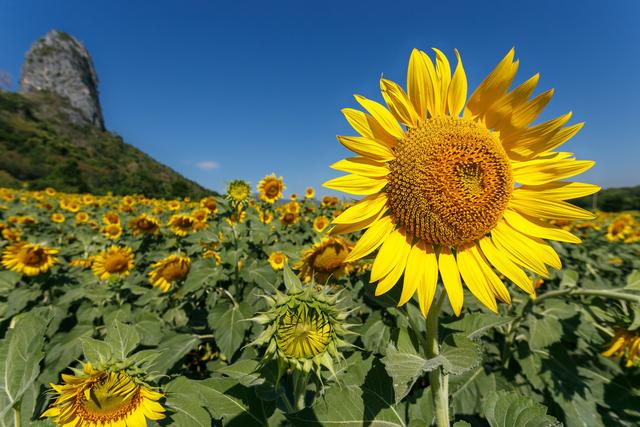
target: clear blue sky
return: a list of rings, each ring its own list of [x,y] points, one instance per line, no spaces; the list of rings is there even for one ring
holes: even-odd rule
[[[82,41],[92,54],[100,80],[101,99],[107,127],[160,161],[209,188],[222,190],[226,182],[240,176],[255,185],[261,176],[273,172],[283,175],[289,191],[300,192],[309,184],[319,189],[321,182],[338,175],[327,166],[347,154],[334,137],[338,134],[352,134],[339,109],[356,105],[351,94],[357,93],[380,100],[378,81],[381,74],[404,85],[410,49],[438,47],[452,56],[454,47],[460,49],[472,89],[513,45],[521,62],[517,83],[540,71],[539,92],[553,86],[557,91],[542,120],[573,110],[573,122],[586,121],[586,126],[566,147],[580,158],[597,160],[597,164],[583,179],[608,187],[640,184],[640,45],[640,1],[506,1],[450,2],[408,2],[258,1],[104,1],[0,0],[0,68],[9,71],[17,81],[23,56],[32,42],[53,28],[67,31]]]

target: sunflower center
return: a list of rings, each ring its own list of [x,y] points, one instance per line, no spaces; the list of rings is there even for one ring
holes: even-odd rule
[[[278,196],[279,192],[279,186],[277,182],[273,182],[268,184],[267,184],[265,192],[266,195],[271,198]]]
[[[21,255],[21,259],[22,263],[28,266],[38,266],[42,264],[46,259],[46,255],[45,251],[41,248],[26,248]]]
[[[162,271],[161,276],[169,282],[172,282],[181,280],[185,277],[188,272],[185,265],[179,261],[173,261],[165,266]]]
[[[104,270],[110,273],[121,273],[125,272],[128,268],[128,258],[124,254],[118,253],[114,253],[107,256],[104,260]]]
[[[141,400],[140,388],[128,378],[114,374],[110,374],[105,376],[98,381],[92,384],[85,390],[78,394],[79,411],[82,419],[87,421],[100,422],[106,423],[116,421],[123,418],[138,407]]]
[[[313,261],[313,266],[315,270],[326,272],[332,272],[341,266],[349,251],[337,243],[327,247],[322,252],[318,253]]]
[[[482,125],[473,121],[450,117],[438,117],[425,120],[416,127],[408,130],[404,138],[394,149],[396,157],[389,165],[391,172],[387,189],[388,205],[395,221],[403,225],[409,233],[428,243],[455,247],[464,243],[479,239],[494,227],[507,206],[513,187],[510,162],[498,139]]]

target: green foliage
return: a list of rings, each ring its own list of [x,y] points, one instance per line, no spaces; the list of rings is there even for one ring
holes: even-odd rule
[[[581,207],[588,209],[595,207],[600,210],[607,212],[614,212],[640,210],[640,186],[633,187],[613,188],[605,189],[592,196],[588,196],[573,200],[572,203]]]
[[[537,403],[528,397],[508,392],[502,391],[500,392],[494,392],[487,396],[483,408],[484,414],[491,427],[547,427],[561,425],[556,419],[546,414],[547,410],[544,406]]]

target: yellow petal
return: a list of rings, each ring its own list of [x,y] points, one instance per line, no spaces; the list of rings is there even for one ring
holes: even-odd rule
[[[511,303],[511,297],[505,285],[495,273],[476,245],[474,245],[469,248],[469,252],[481,269],[494,295],[503,302],[509,304]]]
[[[535,290],[532,279],[527,276],[525,272],[514,263],[495,246],[490,237],[486,236],[479,241],[482,252],[495,268],[503,274],[519,287],[529,294],[534,296]]]
[[[448,92],[447,99],[449,112],[451,116],[458,117],[462,110],[466,101],[467,91],[467,81],[466,76],[458,50],[456,48],[455,52],[458,62]]]
[[[379,215],[380,211],[384,209],[386,205],[387,199],[386,193],[378,193],[367,197],[366,197],[355,205],[350,207],[332,221],[335,224],[350,224],[362,221],[375,216]]]
[[[514,109],[526,102],[536,86],[539,79],[539,74],[536,74],[512,91],[506,94],[490,106],[490,109],[486,112],[485,121],[488,128],[495,128],[500,130],[501,134],[501,138],[503,141],[511,134],[518,132],[522,133],[522,131],[512,126],[511,121]]]
[[[356,222],[349,224],[337,224],[327,231],[330,235],[337,235],[342,234],[351,233],[368,228],[380,218],[387,210],[382,210],[377,216],[373,216],[369,218]]]
[[[355,95],[356,101],[371,114],[371,115],[386,131],[394,137],[399,140],[404,137],[404,131],[398,122],[390,112],[382,105],[359,95]]]
[[[532,217],[548,219],[565,219],[569,220],[582,219],[592,219],[596,216],[590,212],[563,201],[548,199],[531,192],[517,191],[520,189],[515,189],[509,202],[508,207]]]
[[[324,187],[335,190],[357,195],[370,195],[378,192],[383,189],[387,183],[387,179],[379,179],[357,176],[359,175],[350,174],[327,181],[323,185]]]
[[[555,200],[568,200],[582,197],[590,195],[600,191],[601,187],[596,185],[584,183],[576,182],[557,181],[537,186],[533,186],[525,185],[518,187],[517,191],[518,195],[527,198],[534,198],[542,197]]]
[[[545,107],[553,96],[554,90],[552,89],[539,95],[516,108],[513,112],[511,120],[512,125],[517,128],[522,128],[526,127],[535,120]]]
[[[387,292],[395,286],[402,275],[405,269],[408,255],[409,254],[410,246],[406,244],[406,248],[402,252],[398,258],[391,271],[380,281],[376,287],[374,294],[377,296],[381,295]]]
[[[563,159],[559,160],[553,159],[544,159],[542,160],[532,160],[521,162],[512,162],[513,180],[521,184],[528,185],[540,185],[570,177],[581,173],[591,168],[596,163],[592,161],[581,161],[570,159],[569,160]]]
[[[370,277],[370,283],[375,282],[388,275],[401,260],[406,258],[411,248],[411,244],[410,240],[408,241],[407,237],[401,229],[396,229],[386,238],[379,251],[373,264]]]
[[[380,85],[382,94],[391,112],[397,120],[408,126],[416,126],[420,118],[416,112],[409,98],[402,88],[394,82],[384,79],[380,79]]]
[[[377,140],[375,140],[365,137],[360,137],[338,136],[338,141],[348,149],[356,153],[369,158],[380,161],[385,162],[393,160],[395,157],[393,153],[389,147]]]
[[[567,231],[532,217],[525,216],[513,210],[507,209],[503,214],[507,222],[514,228],[521,232],[530,236],[547,239],[571,243],[581,243],[581,239]]]
[[[497,225],[491,230],[492,239],[496,246],[514,262],[544,277],[549,277],[549,273],[544,264],[537,255],[537,253],[532,246],[531,239],[520,233],[514,230],[503,221],[499,221]]]
[[[452,308],[457,317],[459,316],[463,305],[464,293],[456,259],[448,248],[442,247],[438,259],[438,265],[443,284]]]
[[[365,157],[353,157],[341,160],[329,166],[334,169],[349,173],[353,173],[362,176],[378,178],[386,176],[391,172],[386,165],[387,164]]]
[[[437,88],[439,86],[440,102],[437,106],[437,110],[434,115],[440,115],[445,113],[447,105],[447,96],[451,79],[451,67],[445,54],[436,48],[432,48],[436,54],[436,70],[438,81]]]
[[[407,90],[408,96],[415,110],[420,118],[426,118],[427,110],[427,80],[428,76],[426,67],[422,58],[421,52],[417,49],[413,49],[409,61],[407,73]]]
[[[360,238],[350,253],[345,259],[345,262],[351,262],[361,258],[369,254],[382,244],[384,240],[395,227],[395,225],[389,215],[380,219],[370,226],[364,234]]]
[[[476,297],[476,298],[492,311],[497,312],[497,305],[492,291],[479,265],[471,254],[468,246],[467,248],[458,248],[457,255],[457,264],[461,275],[467,287]]]
[[[420,241],[411,249],[407,262],[402,293],[399,305],[406,303],[414,294],[417,290],[420,309],[423,315],[426,316],[432,303],[436,290],[438,275],[438,268],[437,259],[432,246]]]
[[[363,136],[378,141],[391,148],[395,146],[398,141],[390,134],[371,116],[361,111],[349,108],[346,108],[341,110],[352,127]]]

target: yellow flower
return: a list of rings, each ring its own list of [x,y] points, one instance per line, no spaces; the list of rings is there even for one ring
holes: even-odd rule
[[[74,259],[69,262],[69,266],[73,268],[73,267],[77,267],[85,269],[88,269],[92,267],[93,261],[95,257],[91,256],[85,259],[81,258],[77,259]]]
[[[170,217],[168,225],[173,232],[177,235],[183,237],[187,235],[190,232],[194,231],[197,221],[196,219],[189,215],[183,214],[175,214]]]
[[[277,327],[276,336],[276,342],[279,349],[286,357],[297,359],[312,359],[316,356],[322,354],[327,348],[333,337],[333,330],[331,324],[321,311],[317,310],[301,310],[289,309],[280,320]]]
[[[127,247],[112,246],[101,252],[94,258],[92,268],[93,273],[101,280],[106,280],[113,276],[122,277],[126,277],[134,267],[134,256],[131,248]]]
[[[345,261],[354,246],[344,239],[339,237],[326,237],[302,253],[302,259],[293,268],[300,271],[299,276],[307,283],[314,277],[316,282],[321,283],[325,283],[330,276],[337,278],[347,273],[351,270],[352,264]]]
[[[176,211],[180,209],[181,208],[181,204],[180,201],[176,200],[172,200],[167,203],[167,208],[172,211]]]
[[[280,219],[280,223],[284,226],[290,226],[296,224],[299,220],[299,216],[297,213],[293,213],[285,211],[281,216]]]
[[[623,329],[617,329],[611,341],[608,349],[601,354],[606,357],[626,358],[625,366],[630,367],[636,365],[640,365],[640,335]]]
[[[135,199],[131,196],[127,195],[122,198],[122,203],[129,206],[133,206],[135,203]]]
[[[86,223],[89,219],[89,214],[86,212],[78,212],[75,216],[75,220],[77,224],[81,224]]]
[[[313,228],[316,232],[320,233],[325,230],[325,229],[329,224],[329,220],[327,217],[323,216],[319,216],[314,219],[313,224]]]
[[[53,213],[51,216],[51,218],[52,222],[57,223],[62,223],[65,221],[65,217],[63,214],[59,213]]]
[[[102,228],[102,230],[103,234],[108,238],[112,240],[119,239],[117,238],[121,237],[123,231],[122,227],[118,224],[109,224]]]
[[[610,241],[614,241],[623,240],[632,230],[633,221],[633,217],[629,214],[621,214],[613,221],[608,225],[606,238]]]
[[[271,204],[275,203],[278,199],[282,197],[282,193],[285,188],[282,177],[277,178],[274,174],[266,176],[260,181],[257,187],[260,199],[266,202]]]
[[[220,265],[222,263],[222,259],[219,253],[213,250],[209,249],[204,252],[202,256],[204,257],[202,258],[212,258],[216,261],[216,265]]]
[[[60,251],[43,245],[23,242],[4,247],[2,254],[2,264],[4,268],[29,276],[36,276],[49,270],[57,261],[56,254]]]
[[[3,228],[1,233],[0,233],[3,238],[10,242],[17,242],[21,240],[21,232],[19,229],[5,228]]]
[[[234,180],[228,183],[227,188],[226,194],[227,198],[236,203],[246,203],[250,197],[251,193],[251,189],[248,183],[242,180]]]
[[[90,363],[86,363],[80,375],[72,375],[62,374],[63,384],[51,384],[52,389],[58,394],[56,399],[42,415],[42,417],[51,417],[56,424],[61,426],[106,427],[147,427],[147,420],[160,420],[165,418],[165,409],[158,401],[164,397],[161,393],[154,391],[146,385],[140,383],[123,371],[110,372],[94,370]]]
[[[120,217],[117,212],[110,211],[103,215],[103,222],[105,225],[114,224],[120,224]]]
[[[314,197],[315,196],[315,192],[314,188],[310,187],[307,187],[305,191],[305,197],[310,199]]]
[[[50,187],[48,187],[45,189],[45,193],[49,196],[51,197],[56,195],[56,190]]]
[[[204,198],[200,200],[200,206],[207,209],[209,212],[209,214],[213,214],[217,213],[218,209],[217,208],[217,203],[216,199],[212,196],[209,196]]]
[[[183,280],[188,274],[190,270],[191,262],[190,258],[176,255],[171,255],[152,265],[152,269],[149,273],[149,276],[152,286],[160,288],[162,292],[168,292],[173,283]]]
[[[262,223],[267,224],[271,223],[273,219],[273,212],[266,210],[258,210],[258,213],[259,219]]]
[[[296,201],[297,199],[297,195],[296,193],[292,193],[290,196],[290,200],[292,201]]]
[[[154,235],[158,233],[160,228],[159,220],[155,218],[143,213],[129,221],[129,226],[131,229],[133,235],[136,236],[142,234],[150,235]]]
[[[198,221],[202,223],[206,223],[209,213],[208,209],[204,208],[199,208],[201,209],[194,209],[191,214],[191,216],[195,218]]]
[[[570,114],[530,127],[551,98],[553,90],[529,99],[538,81],[537,74],[509,93],[518,65],[512,49],[467,100],[467,79],[457,50],[458,63],[452,76],[448,58],[435,48],[435,64],[425,52],[414,50],[409,60],[407,92],[394,82],[382,78],[380,85],[387,107],[358,95],[355,99],[369,114],[353,109],[342,110],[348,121],[362,136],[338,137],[340,143],[360,156],[339,161],[331,167],[350,174],[326,182],[324,187],[366,197],[334,220],[336,234],[366,230],[347,258],[347,262],[362,258],[379,248],[371,273],[371,282],[378,282],[375,295],[385,294],[405,275],[399,304],[404,304],[417,292],[421,312],[426,315],[432,302],[440,274],[455,315],[460,315],[463,303],[463,284],[489,309],[497,311],[496,299],[509,303],[512,298],[492,266],[529,294],[535,295],[532,279],[524,272],[529,270],[543,277],[549,277],[548,266],[561,269],[561,261],[554,249],[543,239],[579,243],[580,239],[548,222],[553,219],[592,219],[593,215],[564,201],[591,194],[600,189],[594,185],[560,181],[583,172],[593,166],[594,162],[574,160],[571,153],[553,151],[580,130],[582,123],[563,127],[570,118]]]
[[[283,252],[279,251],[276,251],[271,253],[268,259],[269,263],[274,270],[282,270],[288,259],[288,258]]]
[[[321,201],[321,205],[324,207],[332,207],[337,205],[339,201],[337,197],[329,196],[324,196]]]

